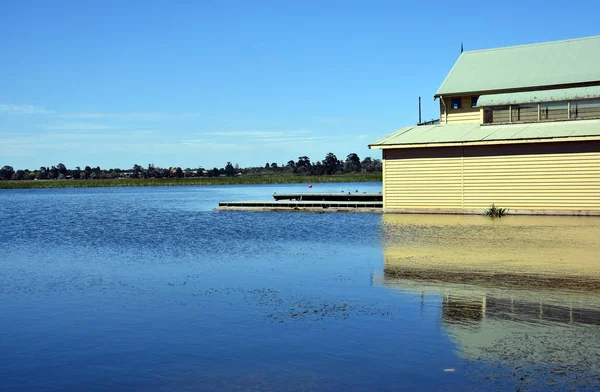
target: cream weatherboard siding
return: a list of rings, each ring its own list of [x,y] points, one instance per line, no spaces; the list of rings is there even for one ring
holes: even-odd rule
[[[451,98],[443,98],[446,104],[447,112],[447,124],[452,124],[472,122],[481,122],[481,112],[480,108],[471,108],[471,96],[461,97],[462,109],[451,109]],[[443,120],[443,114],[439,117]]]
[[[575,211],[600,211],[600,141],[584,142],[561,142],[484,146],[400,149],[384,150],[384,208],[385,212],[427,211],[440,210],[450,212],[480,211],[489,207],[492,203],[515,212],[540,211],[570,212]]]
[[[443,156],[437,157],[422,156],[419,150],[405,150],[405,159],[386,159],[386,156],[393,155],[394,150],[384,150],[384,209],[407,208],[462,208],[462,157],[456,155],[462,151],[461,147],[450,149],[443,149]]]

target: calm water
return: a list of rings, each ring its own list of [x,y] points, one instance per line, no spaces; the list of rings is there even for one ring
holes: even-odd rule
[[[415,216],[384,216],[376,214],[253,213],[212,211],[219,201],[267,199],[274,192],[309,191],[304,185],[209,187],[73,189],[0,191],[0,236],[2,244],[0,267],[0,390],[370,390],[597,390],[600,380],[600,219],[511,217],[495,221],[481,217]],[[379,191],[380,184],[316,184],[311,191]]]

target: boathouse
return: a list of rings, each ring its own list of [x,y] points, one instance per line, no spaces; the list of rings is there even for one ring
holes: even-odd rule
[[[485,50],[463,51],[434,96],[439,102],[441,123],[432,125],[408,126],[369,145],[370,149],[381,149],[383,157],[383,212],[416,213],[479,213],[493,205],[509,209],[511,214],[600,215],[600,36]]]

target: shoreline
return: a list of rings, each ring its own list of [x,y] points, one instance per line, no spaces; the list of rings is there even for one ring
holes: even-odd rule
[[[247,185],[270,184],[325,183],[360,182],[381,182],[381,173],[353,174],[322,176],[281,176],[215,177],[173,178],[123,179],[68,180],[18,180],[0,181],[0,189],[37,189],[60,188],[83,188],[106,187],[133,187],[156,186],[195,186],[218,185]]]

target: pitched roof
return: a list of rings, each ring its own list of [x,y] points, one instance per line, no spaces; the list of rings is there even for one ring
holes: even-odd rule
[[[522,88],[534,88],[582,83],[600,82],[600,36],[591,37],[484,50],[466,51],[462,53],[434,96],[491,91],[498,91]]]
[[[470,123],[405,127],[369,145],[369,148],[376,149],[412,147],[445,146],[475,144],[498,144],[534,141],[559,141],[567,139],[586,137],[593,137],[600,138],[600,120],[585,120],[529,123],[504,125],[481,125],[477,123]]]
[[[562,89],[540,90],[535,91],[517,92],[504,93],[500,94],[483,95],[478,98],[477,106],[489,106],[504,105],[532,103],[551,102],[577,100],[587,100],[600,97],[600,85],[596,86],[591,86]]]

